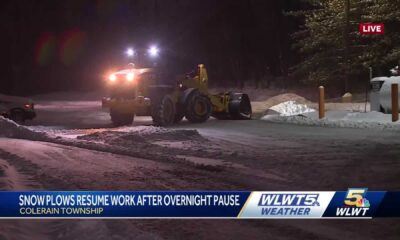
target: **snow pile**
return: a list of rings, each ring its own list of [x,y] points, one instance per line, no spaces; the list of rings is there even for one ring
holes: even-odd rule
[[[198,140],[201,141],[205,140],[199,133],[197,130],[185,129],[172,129],[160,127],[150,126],[140,126],[135,128],[128,132],[128,136],[133,134],[134,135],[138,135],[144,138],[148,141],[168,140],[173,141],[194,141]]]
[[[104,130],[93,132],[88,134],[80,135],[73,139],[60,136],[50,136],[44,141],[48,142],[98,151],[141,158],[171,162],[172,161],[187,162],[181,157],[176,157],[179,155],[186,155],[188,151],[199,151],[198,149],[204,148],[203,144],[207,144],[207,139],[203,138],[196,130],[178,129],[171,129],[149,126],[142,126],[138,127],[123,127],[111,130]],[[200,154],[204,155],[203,150]]]
[[[293,124],[313,126],[334,127],[359,128],[387,129],[394,130],[400,130],[400,122],[393,123],[391,120],[391,115],[378,112],[359,112],[337,111],[327,111],[325,119],[318,119],[318,113],[314,112],[310,113],[306,113],[302,115],[292,116],[266,115],[261,119],[271,122],[285,123],[289,123]]]
[[[281,103],[270,108],[270,110],[271,110],[277,113],[281,116],[291,116],[303,114],[313,112],[315,112],[315,110],[309,107],[305,104],[298,104],[297,102],[293,101],[287,101],[282,103]]]
[[[148,126],[140,126],[135,128],[128,131],[103,131],[76,137],[77,139],[82,140],[98,142],[104,142],[113,145],[120,145],[120,146],[136,144],[152,144],[158,141],[204,141],[205,139],[199,134],[197,130],[175,129],[170,129],[158,127]]]
[[[251,103],[253,111],[253,117],[257,117],[257,116],[261,118],[270,108],[276,105],[289,101],[294,101],[297,103],[305,104],[309,104],[310,102],[306,99],[305,98],[293,93],[284,93],[286,94],[281,94],[271,97],[266,100],[262,101],[252,101]]]
[[[362,128],[391,129],[396,129],[400,130],[400,123],[391,123],[391,114],[385,114],[378,112],[354,112],[343,110],[339,110],[327,111],[324,119],[320,120],[316,111],[305,104],[299,104],[294,101],[287,101],[274,106],[267,111],[268,115],[264,116],[262,120],[273,122],[280,122],[312,126],[335,127]]]
[[[19,125],[13,121],[0,116],[0,137],[17,138],[21,139],[36,140],[44,140],[48,137],[45,133],[33,131],[25,127]]]

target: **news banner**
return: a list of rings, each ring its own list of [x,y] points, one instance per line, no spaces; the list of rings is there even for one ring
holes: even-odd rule
[[[282,192],[240,191],[181,191],[159,192],[132,192],[110,191],[66,191],[58,192],[54,191],[0,192],[0,218],[39,218],[134,218],[210,218],[272,219],[291,218],[295,219],[320,218],[353,218],[367,219],[383,217],[400,217],[400,192],[374,191],[369,191],[365,188],[351,188],[346,191],[322,191],[292,192],[286,191]]]

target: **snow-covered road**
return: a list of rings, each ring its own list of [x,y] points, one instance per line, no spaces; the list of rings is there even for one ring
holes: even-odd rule
[[[272,123],[260,120],[244,121],[220,121],[212,119],[205,124],[190,124],[185,121],[171,128],[159,128],[151,126],[151,118],[139,116],[131,127],[112,128],[107,112],[103,112],[98,101],[42,101],[37,104],[38,118],[29,123],[29,129],[47,133],[47,137],[30,141],[26,139],[29,134],[16,135],[20,139],[0,138],[0,185],[3,190],[30,189],[95,190],[345,190],[349,187],[367,187],[372,190],[398,190],[400,186],[400,139],[399,133],[386,130],[370,129],[325,128]],[[91,231],[96,231],[98,225],[104,239],[122,239],[128,232],[143,239],[159,239],[214,238],[260,238],[287,239],[291,238],[310,239],[381,239],[383,231],[386,239],[397,239],[400,225],[396,220],[350,221],[345,224],[341,221],[179,221],[179,232],[177,221],[96,221],[54,221],[49,223],[53,228],[51,234],[62,239],[75,238],[88,239]],[[0,227],[0,234],[6,237],[23,221],[10,221]],[[37,238],[44,235],[48,230],[38,227]],[[21,234],[18,239],[32,239],[30,235]],[[38,222],[26,221],[35,228]]]

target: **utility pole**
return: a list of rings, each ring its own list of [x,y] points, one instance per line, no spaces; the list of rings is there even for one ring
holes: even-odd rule
[[[344,0],[344,27],[343,31],[344,43],[344,90],[346,94],[349,90],[349,50],[350,46],[349,31],[349,22],[350,4],[350,0]]]
[[[160,15],[159,6],[159,2],[158,0],[154,0],[153,11],[153,12],[151,16],[153,17],[152,21],[153,33],[152,37],[156,39],[157,38],[157,34],[160,34],[159,30],[160,26]]]

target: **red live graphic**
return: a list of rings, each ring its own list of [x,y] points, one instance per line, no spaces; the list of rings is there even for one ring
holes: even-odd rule
[[[360,23],[360,34],[365,35],[380,35],[384,34],[384,24],[382,23],[377,24],[373,23]]]

